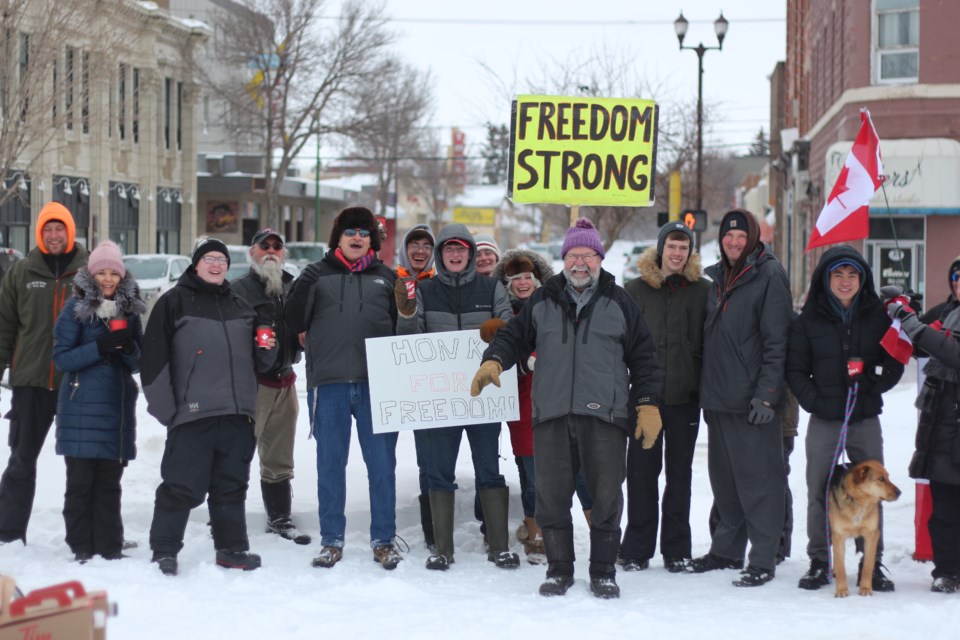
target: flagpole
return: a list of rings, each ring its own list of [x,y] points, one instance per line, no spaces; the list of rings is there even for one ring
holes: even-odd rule
[[[903,252],[900,248],[899,242],[896,231],[894,221],[885,188],[885,180],[880,184],[884,199],[886,211],[891,227],[891,231],[895,245],[895,248],[897,256],[897,261],[901,272],[907,272],[903,263]]]

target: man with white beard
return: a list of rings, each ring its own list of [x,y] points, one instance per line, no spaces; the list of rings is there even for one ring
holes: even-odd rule
[[[295,387],[296,375],[291,366],[299,360],[301,348],[297,335],[287,330],[283,321],[284,307],[295,278],[283,270],[285,253],[283,236],[269,227],[255,233],[250,248],[251,270],[232,284],[232,289],[254,307],[259,317],[259,324],[272,326],[280,352],[274,367],[264,374],[258,374],[258,388],[255,431],[260,462],[261,488],[267,516],[267,530],[302,545],[309,544],[312,538],[297,529],[291,518],[292,489],[290,484],[294,474],[294,442],[299,406]]]

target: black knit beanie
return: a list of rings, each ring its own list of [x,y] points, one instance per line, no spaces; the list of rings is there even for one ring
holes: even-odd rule
[[[228,269],[230,265],[230,254],[228,249],[223,242],[215,238],[207,238],[199,238],[196,244],[193,251],[191,263],[194,268],[203,256],[207,253],[215,251],[220,252],[226,256]]]

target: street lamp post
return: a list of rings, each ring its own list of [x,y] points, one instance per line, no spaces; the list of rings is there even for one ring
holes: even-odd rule
[[[683,43],[689,24],[682,12],[674,24],[675,32],[679,42],[679,50],[690,50],[695,51],[698,57],[698,89],[697,112],[697,159],[696,182],[696,210],[703,210],[702,173],[702,151],[703,143],[702,139],[703,117],[703,56],[707,50],[722,50],[722,45],[728,29],[728,22],[721,12],[720,17],[713,23],[718,42],[718,47],[707,47],[700,43],[697,47],[684,46]],[[696,248],[699,253],[700,247],[701,232],[696,233]]]

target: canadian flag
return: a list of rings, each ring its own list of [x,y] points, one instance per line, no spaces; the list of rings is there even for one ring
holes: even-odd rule
[[[881,346],[896,360],[905,365],[909,362],[910,358],[913,353],[913,345],[911,340],[907,334],[902,330],[901,321],[897,318],[893,318],[890,326],[880,341]],[[898,296],[884,303],[884,307],[894,302],[899,302],[906,306],[910,304],[909,299],[904,296]]]
[[[868,203],[884,180],[879,141],[868,110],[864,108],[861,112],[861,126],[848,157],[818,218],[805,252],[817,247],[869,237]]]

